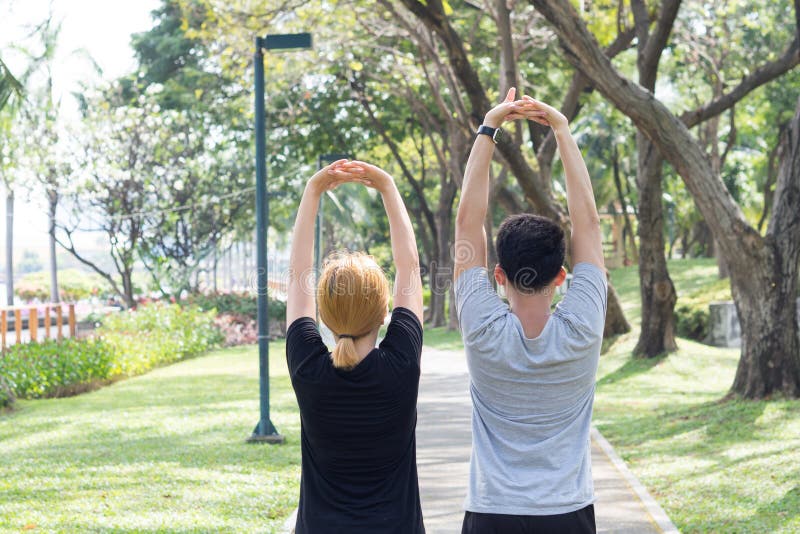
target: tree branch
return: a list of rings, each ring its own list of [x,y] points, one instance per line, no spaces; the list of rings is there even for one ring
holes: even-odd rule
[[[689,129],[702,122],[730,108],[755,89],[779,77],[800,64],[800,37],[796,36],[794,40],[780,58],[772,62],[766,63],[749,75],[743,78],[739,85],[729,92],[714,100],[694,110],[684,112],[679,118]]]

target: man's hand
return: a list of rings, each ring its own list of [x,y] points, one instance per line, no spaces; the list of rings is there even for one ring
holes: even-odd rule
[[[568,120],[560,111],[529,96],[525,96],[520,100],[512,103],[513,110],[505,120],[526,119],[551,127],[554,132],[565,174],[568,210],[572,224],[571,246],[573,265],[584,261],[604,269],[604,262],[602,246],[602,235],[591,182],[579,148],[569,130]]]
[[[497,105],[485,114],[483,124],[493,128],[498,128],[502,123],[513,119],[508,116],[515,111],[515,102],[514,100],[516,92],[515,88],[510,88],[504,101]]]
[[[550,127],[555,131],[568,129],[568,120],[561,112],[549,105],[535,99],[526,95],[521,99],[512,103],[512,110],[510,114],[506,116],[506,120],[527,119]]]

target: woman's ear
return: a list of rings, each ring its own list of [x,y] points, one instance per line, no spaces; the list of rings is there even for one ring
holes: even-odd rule
[[[567,274],[566,269],[562,266],[558,274],[557,275],[554,283],[555,287],[559,287],[560,286],[565,282]]]
[[[496,281],[499,286],[505,286],[507,279],[506,275],[504,271],[497,263],[494,269],[494,276]]]

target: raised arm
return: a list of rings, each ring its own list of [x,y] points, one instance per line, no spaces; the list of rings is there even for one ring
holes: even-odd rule
[[[493,139],[489,135],[478,134],[475,140],[467,162],[457,214],[455,230],[454,279],[458,278],[463,272],[473,267],[481,266],[486,267],[487,263],[486,238],[484,223],[488,208],[489,186],[489,170],[495,146]],[[483,125],[496,129],[506,120],[514,108],[515,89],[511,88],[503,102],[488,112],[484,118]]]
[[[383,170],[376,166],[364,162],[354,161],[353,165],[361,167],[363,174],[363,179],[359,180],[366,185],[375,189],[380,193],[389,220],[391,244],[396,273],[393,301],[394,306],[407,308],[415,314],[422,324],[423,318],[423,308],[422,287],[417,246],[414,231],[409,217],[401,196],[392,177]]]
[[[566,117],[554,108],[525,95],[521,100],[516,102],[514,113],[508,118],[526,118],[551,127],[554,132],[565,173],[568,209],[572,226],[571,243],[573,265],[584,261],[604,269],[604,261],[600,223],[589,174],[579,148],[570,131]]]
[[[300,317],[314,318],[316,314],[316,297],[315,278],[313,270],[313,251],[315,222],[320,198],[323,193],[345,182],[354,181],[356,176],[362,172],[360,168],[355,168],[345,160],[339,160],[317,172],[306,185],[298,210],[292,236],[290,259],[286,319],[287,327]]]

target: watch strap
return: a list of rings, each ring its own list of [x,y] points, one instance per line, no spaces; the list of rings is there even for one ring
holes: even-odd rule
[[[489,136],[493,142],[493,143],[497,144],[497,136],[500,129],[491,127],[486,125],[482,125],[477,129],[476,134],[481,135],[481,134]]]

